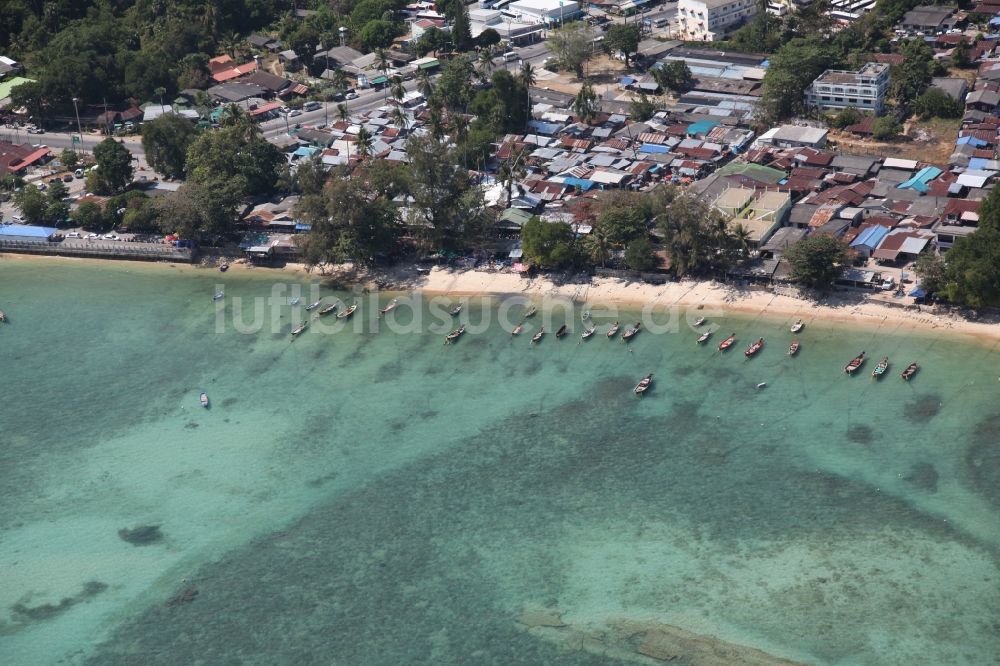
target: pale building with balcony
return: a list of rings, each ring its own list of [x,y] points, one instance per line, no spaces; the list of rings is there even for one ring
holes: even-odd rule
[[[818,77],[806,90],[805,99],[807,106],[825,110],[839,109],[853,107],[861,111],[868,111],[878,115],[883,111],[886,96],[889,85],[889,65],[885,63],[870,63],[865,64],[859,71],[828,70]]]
[[[753,0],[679,0],[677,9],[678,37],[687,40],[712,41],[723,38],[727,33],[739,27],[756,14],[759,5]]]

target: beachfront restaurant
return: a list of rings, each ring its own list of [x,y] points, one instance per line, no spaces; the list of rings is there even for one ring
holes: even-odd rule
[[[835,280],[835,284],[842,286],[865,289],[874,289],[877,287],[875,271],[850,267],[845,269],[839,278]]]
[[[26,225],[4,224],[0,226],[0,243],[18,243],[43,244],[54,241],[59,229],[54,228]]]

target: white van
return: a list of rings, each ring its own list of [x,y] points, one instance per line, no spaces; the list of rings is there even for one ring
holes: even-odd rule
[[[519,58],[518,54],[512,51],[503,54],[503,58],[505,62],[510,62]]]

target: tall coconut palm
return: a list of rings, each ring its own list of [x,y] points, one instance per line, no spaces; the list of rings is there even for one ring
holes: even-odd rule
[[[524,60],[520,69],[519,76],[521,84],[527,88],[529,88],[536,83],[536,74],[534,69],[528,60]]]
[[[491,49],[485,48],[480,51],[477,60],[480,75],[483,81],[488,81],[491,74],[495,66],[493,59],[494,57]]]
[[[598,109],[598,99],[593,87],[589,81],[585,81],[579,92],[574,99],[572,105],[573,110],[578,119],[589,124],[595,117]]]
[[[750,255],[751,235],[750,230],[742,223],[737,223],[730,228],[730,238],[732,245],[742,259],[746,259]]]
[[[371,157],[373,145],[373,136],[366,128],[362,127],[356,136],[357,150],[358,155],[363,159]]]
[[[420,70],[417,75],[418,85],[418,90],[428,102],[433,94],[434,90],[434,86],[427,71],[425,70]]]
[[[604,267],[611,255],[611,244],[606,231],[601,225],[595,225],[585,241],[585,248],[591,260],[598,263]]]
[[[409,122],[408,117],[401,107],[397,106],[393,110],[390,115],[392,123],[399,129],[402,134],[405,134],[408,128]]]
[[[349,82],[349,75],[342,69],[338,68],[332,72],[332,82],[335,88],[339,92],[341,92],[348,88]]]
[[[401,103],[403,100],[407,92],[402,78],[398,76],[394,76],[389,79],[389,89],[391,95],[395,101]]]

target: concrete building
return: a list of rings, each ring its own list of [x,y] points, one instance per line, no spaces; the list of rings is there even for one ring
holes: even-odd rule
[[[581,3],[570,0],[518,0],[508,5],[505,12],[521,23],[542,24],[549,26],[559,26],[564,22],[578,18],[582,13]]]
[[[757,249],[770,238],[781,225],[791,206],[791,198],[787,192],[773,191],[758,191],[742,187],[733,187],[723,192],[716,200],[714,205],[721,212],[730,218],[730,229],[740,224],[749,234],[749,243],[752,248]]]
[[[784,125],[780,127],[770,129],[759,136],[755,143],[757,147],[770,146],[782,148],[800,148],[804,147],[821,148],[826,144],[828,130],[822,128],[806,127],[791,125]]]
[[[679,0],[677,10],[679,38],[687,40],[713,41],[724,37],[726,33],[740,26],[756,14],[758,6],[754,0]]]
[[[882,63],[870,63],[865,64],[858,72],[839,70],[827,70],[815,80],[806,91],[806,105],[824,110],[853,107],[863,111],[871,111],[878,115],[882,112],[889,83],[889,65]]]

